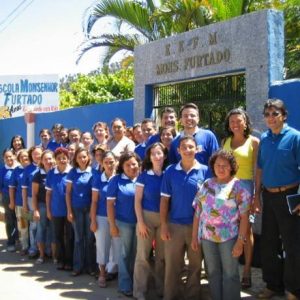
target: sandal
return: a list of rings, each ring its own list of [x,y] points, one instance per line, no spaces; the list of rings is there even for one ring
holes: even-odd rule
[[[241,284],[242,289],[247,289],[251,287],[252,286],[252,282],[251,277],[243,277],[241,283]]]
[[[98,284],[100,288],[106,288],[107,286],[106,280],[105,276],[99,276],[98,280]]]
[[[44,258],[43,257],[39,257],[36,261],[36,264],[43,264],[44,262]]]

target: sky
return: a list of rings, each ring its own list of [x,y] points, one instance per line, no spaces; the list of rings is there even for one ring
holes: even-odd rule
[[[76,65],[77,49],[84,38],[82,30],[82,25],[83,15],[85,11],[95,0],[0,0],[0,75],[18,75],[41,74],[58,74],[62,77],[67,74],[84,73],[97,69],[100,65],[101,49],[93,49],[84,55],[78,65]]]

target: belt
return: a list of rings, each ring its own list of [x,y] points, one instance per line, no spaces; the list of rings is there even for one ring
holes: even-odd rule
[[[266,190],[271,193],[277,193],[284,192],[288,190],[299,186],[299,184],[290,184],[292,185],[280,186],[282,187],[269,188],[265,187]]]

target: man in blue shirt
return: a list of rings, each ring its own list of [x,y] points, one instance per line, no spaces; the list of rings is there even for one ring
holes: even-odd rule
[[[180,139],[185,136],[193,136],[197,144],[197,149],[196,158],[201,164],[208,165],[209,158],[213,153],[219,149],[219,145],[215,136],[210,130],[203,129],[198,127],[199,119],[199,110],[196,104],[192,103],[187,103],[180,109],[180,113],[181,123],[183,127],[183,131],[172,141],[170,149],[169,157],[170,163],[177,163],[180,159],[180,155],[178,151],[177,151],[179,144]]]
[[[269,100],[265,103],[263,112],[268,131],[262,134],[258,152],[255,188],[254,209],[258,214],[261,210],[260,203],[260,195],[262,190],[263,209],[262,222],[262,250],[261,248],[263,279],[266,283],[266,288],[258,295],[258,299],[268,299],[278,294],[283,294],[286,289],[288,300],[299,299],[300,295],[300,218],[296,210],[294,215],[290,214],[287,203],[286,196],[292,194],[296,194],[299,186],[300,178],[300,132],[288,126],[285,122],[287,118],[287,112],[283,102],[278,99]]]
[[[160,216],[161,222],[161,237],[165,242],[165,272],[164,295],[164,300],[187,299],[199,299],[200,293],[201,252],[198,250],[194,252],[191,247],[192,231],[192,227],[194,211],[192,204],[198,188],[198,184],[200,184],[208,177],[208,167],[199,163],[195,158],[196,150],[197,145],[193,137],[187,136],[180,140],[178,150],[182,158],[180,162],[169,167],[164,173],[161,190]],[[187,254],[189,261],[187,282],[185,288],[184,295],[180,295],[179,288],[181,281],[181,272],[183,271],[185,251]]]

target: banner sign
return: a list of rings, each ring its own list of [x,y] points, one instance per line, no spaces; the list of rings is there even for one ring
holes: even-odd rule
[[[59,79],[58,75],[24,75],[0,76],[0,119],[21,116],[28,111],[39,112],[50,112],[59,110]]]

